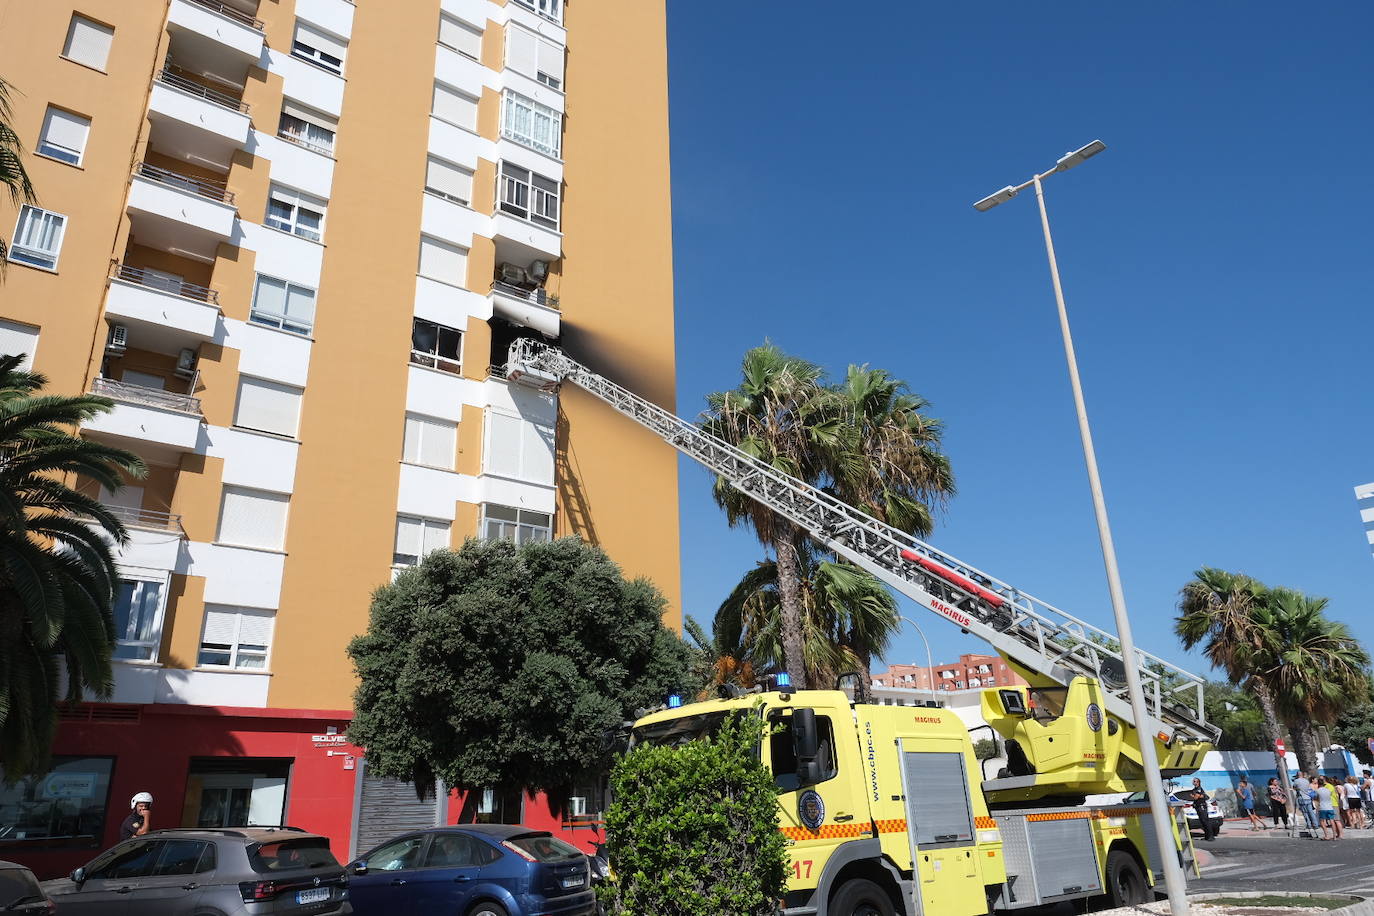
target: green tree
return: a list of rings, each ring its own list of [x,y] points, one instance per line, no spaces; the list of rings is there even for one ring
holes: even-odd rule
[[[750,654],[742,641],[742,633],[738,627],[732,630],[715,627],[710,633],[693,617],[685,617],[684,630],[694,653],[695,688],[700,698],[705,699],[712,688],[727,684],[745,688],[753,687],[756,682],[756,674]]]
[[[0,78],[0,185],[5,188],[13,206],[36,202],[36,194],[23,162],[23,149],[19,136],[12,126],[13,118],[11,94],[14,90],[10,83]],[[5,268],[8,249],[4,239],[0,237],[0,272]]]
[[[87,693],[106,698],[112,687],[111,654],[115,636],[112,603],[118,575],[110,546],[126,541],[124,526],[102,505],[66,483],[79,474],[115,492],[123,485],[120,471],[139,478],[146,470],[136,455],[73,435],[73,429],[112,408],[108,399],[86,395],[73,397],[40,394],[47,381],[41,374],[19,370],[22,356],[0,356],[0,765],[7,779],[46,772],[60,698],[75,702]],[[64,692],[60,674],[66,672]]]
[[[771,774],[761,763],[756,749],[763,736],[758,717],[738,715],[727,718],[714,736],[676,746],[639,745],[616,764],[611,777],[613,801],[607,813],[608,855],[616,880],[602,896],[612,916],[774,916],[785,890],[788,858],[785,839],[778,828],[777,791]]]
[[[557,797],[581,774],[609,768],[603,734],[646,706],[656,706],[691,679],[691,650],[660,622],[665,600],[647,580],[625,581],[618,567],[600,550],[573,538],[518,547],[506,541],[470,539],[459,551],[437,551],[374,593],[368,631],[353,640],[348,649],[360,679],[349,738],[365,748],[369,769],[378,775],[413,781],[421,792],[438,778],[457,789],[546,790]]]
[[[1374,738],[1374,700],[1367,691],[1365,694],[1355,698],[1340,714],[1331,728],[1332,740],[1350,750],[1366,765],[1374,765],[1374,756],[1369,749],[1368,741]]]
[[[1216,745],[1218,750],[1264,750],[1264,731],[1261,713],[1252,695],[1227,682],[1208,680],[1204,688],[1204,705],[1208,722],[1221,729],[1221,735]]]

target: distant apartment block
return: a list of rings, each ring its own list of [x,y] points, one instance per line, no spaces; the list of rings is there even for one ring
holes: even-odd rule
[[[1370,546],[1371,553],[1374,553],[1374,482],[1354,487],[1356,498],[1367,541]]]
[[[936,665],[932,668],[914,665],[891,665],[885,672],[874,674],[873,686],[925,690],[954,691],[990,687],[1024,685],[1025,681],[999,655],[964,654],[955,662]]]

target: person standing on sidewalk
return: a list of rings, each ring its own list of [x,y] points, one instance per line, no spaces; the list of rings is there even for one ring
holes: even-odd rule
[[[1362,775],[1359,781],[1360,794],[1362,802],[1362,810],[1364,814],[1366,830],[1374,826],[1374,820],[1371,820],[1371,812],[1374,812],[1374,781],[1371,777],[1371,771],[1367,769],[1362,771]]]
[[[1270,777],[1266,790],[1274,828],[1278,828],[1281,820],[1284,828],[1289,830],[1288,802],[1281,785],[1277,777]]]
[[[1251,831],[1260,831],[1265,829],[1262,821],[1258,816],[1255,809],[1256,798],[1254,789],[1249,783],[1247,778],[1243,776],[1238,780],[1237,795],[1243,815],[1249,819]]]
[[[1302,815],[1308,829],[1314,831],[1318,830],[1318,822],[1314,810],[1313,787],[1305,770],[1299,770],[1297,775],[1292,782],[1298,810]]]
[[[1361,795],[1361,788],[1354,774],[1346,776],[1344,789],[1349,819],[1348,826],[1352,829],[1363,829],[1365,825],[1365,818],[1363,802]]]
[[[1337,840],[1341,835],[1341,827],[1337,815],[1337,807],[1338,803],[1335,789],[1321,776],[1317,776],[1315,781],[1316,805],[1318,818],[1322,834],[1321,840]],[[1329,829],[1332,835],[1327,835]]]
[[[1207,841],[1215,840],[1216,829],[1211,820],[1208,810],[1208,795],[1202,786],[1200,778],[1194,777],[1192,783],[1192,787],[1188,795],[1193,804],[1198,820],[1203,831],[1203,839]]]

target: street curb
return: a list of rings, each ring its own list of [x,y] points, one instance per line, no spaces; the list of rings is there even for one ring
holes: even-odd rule
[[[1333,893],[1281,892],[1282,896],[1293,898],[1294,904],[1298,906],[1303,898],[1346,899],[1352,901],[1351,905],[1325,911],[1333,916],[1374,916],[1374,900],[1347,894]],[[1233,892],[1225,893],[1220,892],[1194,895],[1189,895],[1189,901],[1204,902],[1219,899],[1256,899],[1277,896],[1276,892]]]

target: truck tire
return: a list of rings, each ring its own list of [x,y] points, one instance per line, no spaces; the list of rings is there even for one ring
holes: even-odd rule
[[[1114,849],[1109,852],[1106,869],[1107,897],[1112,907],[1121,907],[1146,903],[1152,898],[1147,881],[1135,857],[1123,849]]]
[[[877,883],[864,879],[855,879],[845,882],[832,898],[826,911],[827,916],[895,916],[891,900],[886,892]]]

